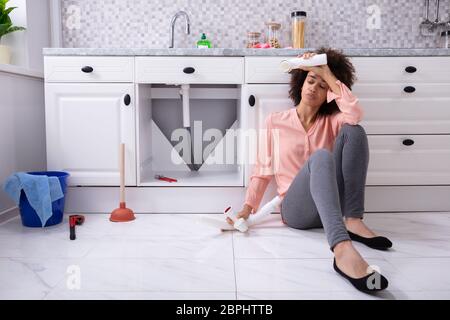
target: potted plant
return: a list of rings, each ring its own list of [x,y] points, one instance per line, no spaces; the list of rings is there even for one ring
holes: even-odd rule
[[[26,29],[22,27],[13,26],[10,18],[9,13],[17,7],[12,7],[6,8],[6,5],[9,0],[0,0],[0,64],[9,64],[11,56],[10,48],[1,44],[1,38],[7,34],[17,31],[24,30]]]

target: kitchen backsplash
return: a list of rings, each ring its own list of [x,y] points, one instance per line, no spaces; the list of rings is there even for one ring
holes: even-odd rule
[[[293,9],[307,11],[306,47],[318,47],[322,45],[343,48],[418,48],[435,47],[438,43],[438,36],[427,37],[420,35],[419,24],[425,14],[425,0],[401,0],[397,1],[385,0],[305,0],[301,1],[286,0],[257,1],[253,0],[118,0],[62,0],[63,47],[91,47],[153,48],[169,46],[170,19],[179,10],[185,10],[189,15],[191,23],[191,35],[184,34],[184,18],[180,17],[176,23],[175,34],[175,47],[193,47],[203,31],[212,42],[214,47],[227,48],[245,48],[247,31],[256,31],[266,33],[265,22],[273,20],[282,24],[280,39],[282,46],[290,46],[290,13]],[[442,20],[449,21],[450,0],[441,0],[440,16]],[[430,0],[430,20],[435,20],[435,0]]]

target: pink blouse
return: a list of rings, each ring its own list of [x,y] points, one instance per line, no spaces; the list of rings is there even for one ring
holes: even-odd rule
[[[346,123],[355,125],[362,119],[363,111],[356,97],[345,84],[337,79],[336,84],[340,87],[341,97],[330,90],[327,94],[327,102],[335,100],[341,112],[337,112],[331,115],[319,116],[306,132],[298,116],[295,108],[273,113],[266,118],[265,125],[266,138],[263,139],[263,144],[259,143],[259,147],[265,149],[258,148],[258,155],[250,179],[244,202],[256,210],[259,206],[264,193],[274,175],[277,186],[277,193],[283,198],[291,183],[308,159],[310,155],[318,149],[323,148],[332,151],[336,137],[342,125]]]

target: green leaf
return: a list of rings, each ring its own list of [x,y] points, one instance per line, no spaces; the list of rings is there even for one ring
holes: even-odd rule
[[[18,7],[12,7],[6,8],[6,5],[9,0],[0,0],[0,38],[6,34],[18,31],[25,30],[25,28],[17,26],[13,26],[10,18],[9,15],[13,10],[17,8]]]
[[[10,7],[5,10],[4,11],[5,14],[8,15],[9,15],[10,12],[17,8],[18,7]]]
[[[5,35],[13,32],[25,30],[25,28],[21,27],[10,27],[10,28],[6,30],[6,32],[2,35]]]
[[[12,23],[12,22],[9,16],[7,15],[1,15],[0,13],[0,24],[8,23]]]
[[[5,10],[6,4],[9,0],[0,0],[0,11],[4,11]]]
[[[14,26],[10,27],[7,31],[7,33],[9,33],[13,32],[26,30],[26,28],[17,26]]]
[[[23,27],[13,26],[10,24],[1,24],[0,27],[0,38],[5,35],[13,32],[26,30],[27,29]]]
[[[11,28],[12,25],[10,24],[0,24],[0,37],[6,34],[7,30]]]

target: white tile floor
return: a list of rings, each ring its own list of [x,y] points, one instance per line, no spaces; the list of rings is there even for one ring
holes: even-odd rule
[[[165,214],[140,214],[135,221],[127,223],[110,223],[106,214],[87,214],[85,224],[77,228],[77,240],[69,241],[67,216],[62,224],[42,229],[24,228],[18,217],[0,225],[0,299],[234,299],[450,299],[450,213],[385,213],[381,214],[367,214],[365,220],[377,233],[388,236],[394,243],[394,249],[387,252],[376,251],[356,243],[357,247],[370,264],[378,266],[390,281],[389,289],[377,295],[370,295],[358,292],[345,280],[338,276],[332,268],[332,253],[328,248],[323,230],[300,231],[288,228],[282,224],[278,215],[273,215],[267,223],[252,229],[246,234],[235,232],[221,232],[201,221],[205,215]],[[220,219],[221,215],[208,215],[207,218]]]

